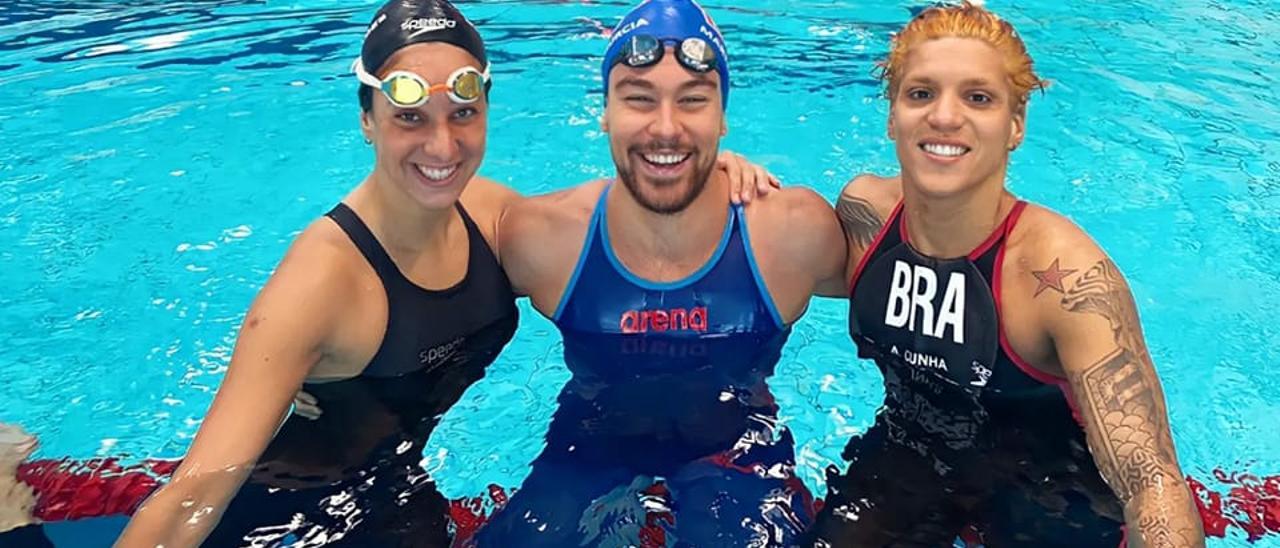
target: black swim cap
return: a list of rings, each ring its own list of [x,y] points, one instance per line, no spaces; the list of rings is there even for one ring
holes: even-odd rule
[[[448,0],[390,0],[378,10],[367,29],[361,51],[360,61],[366,71],[375,75],[395,52],[402,48],[415,43],[441,42],[453,45],[467,51],[483,65],[479,68],[483,73],[489,67],[483,41],[475,27]],[[369,111],[372,104],[372,89],[362,84],[358,94],[362,110]],[[486,83],[486,93],[491,84]]]

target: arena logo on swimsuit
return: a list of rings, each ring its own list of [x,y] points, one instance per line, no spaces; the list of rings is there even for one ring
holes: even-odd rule
[[[684,331],[705,332],[707,328],[707,321],[708,313],[706,307],[693,307],[692,309],[676,308],[665,310],[628,310],[621,315],[619,326],[623,334],[629,334],[653,332]]]
[[[938,275],[931,269],[921,265],[912,265],[897,259],[895,265],[885,315],[885,324],[897,328],[905,327],[914,332],[918,321],[924,335],[940,339],[944,337],[946,329],[950,327],[952,331],[952,340],[957,344],[964,344],[965,275],[960,272],[952,272],[949,277],[940,308],[935,308],[934,299],[938,293]]]

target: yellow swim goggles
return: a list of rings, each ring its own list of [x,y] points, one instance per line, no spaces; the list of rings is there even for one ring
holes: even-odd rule
[[[456,70],[450,75],[445,83],[432,85],[416,74],[406,71],[394,71],[381,80],[367,72],[364,68],[361,59],[356,59],[351,68],[361,83],[382,91],[385,97],[394,105],[401,108],[415,108],[428,102],[430,94],[437,91],[445,91],[453,102],[463,104],[475,103],[481,97],[490,78],[487,67],[483,72],[471,66],[465,66]]]

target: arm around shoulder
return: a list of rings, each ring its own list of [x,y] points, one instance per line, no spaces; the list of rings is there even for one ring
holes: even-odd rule
[[[531,297],[536,307],[548,314],[548,308],[554,309],[558,294],[567,282],[580,251],[598,194],[599,184],[588,184],[557,192],[524,199],[506,210],[500,223],[500,253],[503,266],[517,294]]]

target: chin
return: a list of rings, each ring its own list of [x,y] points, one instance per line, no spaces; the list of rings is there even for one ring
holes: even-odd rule
[[[642,182],[640,201],[649,209],[666,214],[673,214],[685,210],[696,197],[693,193],[692,183],[686,180],[673,183],[665,183],[660,186]]]
[[[416,185],[417,181],[410,181],[410,185],[405,189],[409,199],[414,203],[425,209],[431,210],[446,209],[451,207],[459,200],[463,187],[456,185],[440,188],[425,188]]]
[[[976,188],[980,185],[966,177],[962,178],[952,175],[943,175],[930,174],[926,175],[917,175],[912,178],[911,188],[921,194],[933,198],[946,198],[963,194]]]

